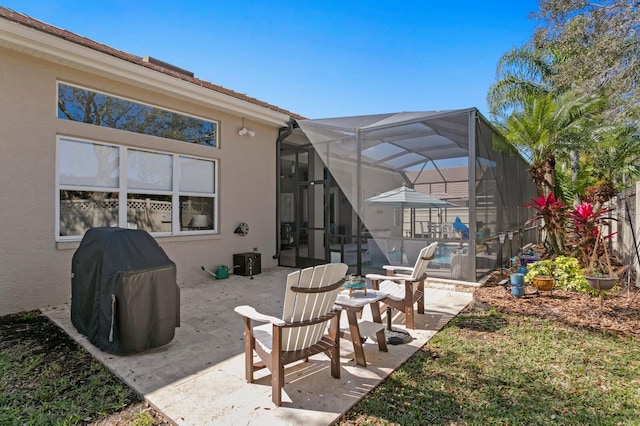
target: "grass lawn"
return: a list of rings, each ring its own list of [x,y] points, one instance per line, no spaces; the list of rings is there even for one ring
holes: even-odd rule
[[[155,424],[153,416],[148,413],[140,399],[134,392],[55,325],[37,311],[0,317],[0,425],[75,425],[101,421],[114,412],[127,412],[126,424],[141,426]]]
[[[640,425],[640,343],[637,339],[560,325],[549,320],[525,316],[502,315],[493,310],[475,309],[458,316],[402,367],[344,416],[341,425],[377,425],[381,424],[424,425],[442,424],[453,425]]]

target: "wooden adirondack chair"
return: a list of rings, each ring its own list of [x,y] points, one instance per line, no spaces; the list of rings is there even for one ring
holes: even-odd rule
[[[366,277],[372,280],[372,288],[388,294],[389,295],[381,302],[405,313],[405,324],[407,328],[414,329],[415,327],[414,303],[417,301],[417,310],[419,314],[424,314],[424,281],[426,278],[426,269],[430,261],[434,256],[438,243],[435,242],[421,249],[414,267],[399,266],[393,265],[386,265],[382,267],[387,271],[387,275],[371,274],[367,274]]]
[[[261,314],[248,305],[238,306],[234,310],[244,317],[245,365],[246,380],[252,384],[254,371],[266,367],[272,372],[272,400],[277,406],[282,404],[282,389],[285,384],[284,367],[293,362],[324,352],[331,358],[331,375],[336,378],[340,378],[339,359],[339,311],[333,309],[336,298],[342,287],[348,266],[341,263],[332,263],[290,273],[287,278],[285,298],[282,318]],[[263,362],[254,364],[253,359],[254,351]],[[252,321],[266,323],[254,327]]]

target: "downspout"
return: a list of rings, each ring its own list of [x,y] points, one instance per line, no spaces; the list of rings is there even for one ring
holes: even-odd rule
[[[280,128],[276,144],[276,228],[275,226],[276,234],[276,252],[273,256],[273,259],[279,259],[281,254],[280,251],[281,244],[280,237],[281,211],[280,207],[281,179],[281,147],[283,140],[287,138],[293,131],[296,126],[296,121],[290,117],[287,127]]]

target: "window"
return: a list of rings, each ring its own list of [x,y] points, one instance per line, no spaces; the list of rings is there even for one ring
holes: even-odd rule
[[[143,104],[122,98],[58,82],[58,118],[67,120],[78,121],[95,125],[166,138],[211,147],[217,147],[218,123]]]
[[[211,233],[216,233],[216,161],[180,155],[129,148],[61,137],[58,139],[57,160],[57,174],[58,196],[56,213],[57,217],[57,241],[78,240],[89,228],[103,226],[115,226],[142,229],[156,235],[169,235]]]

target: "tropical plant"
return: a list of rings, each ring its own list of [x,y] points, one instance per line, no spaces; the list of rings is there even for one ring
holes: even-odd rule
[[[531,283],[535,277],[542,276],[553,276],[554,266],[553,259],[549,258],[549,259],[540,260],[527,265],[527,272],[524,279],[526,283]]]
[[[505,139],[497,138],[494,142],[494,146],[497,150],[510,152],[517,151],[528,157],[530,164],[529,172],[538,190],[538,195],[547,195],[555,190],[555,175],[556,157],[561,153],[566,153],[580,147],[581,135],[586,124],[592,116],[596,115],[600,108],[602,102],[601,98],[580,97],[571,91],[557,96],[551,93],[543,96],[537,95],[526,96],[522,110],[516,111],[503,122],[496,124]]]
[[[525,277],[525,282],[531,283],[535,277],[542,276],[553,276],[555,281],[555,286],[566,290],[570,290],[582,292],[590,294],[595,294],[593,290],[589,285],[583,274],[583,269],[577,258],[569,256],[556,256],[558,257],[541,260],[528,265],[528,271]]]
[[[640,114],[640,96],[638,74],[640,70],[640,36],[638,30],[640,19],[640,3],[624,0],[607,0],[597,3],[587,1],[559,0],[541,0],[538,12],[532,15],[538,22],[533,36],[524,46],[511,49],[500,58],[496,70],[496,82],[492,84],[487,95],[490,113],[513,147],[501,150],[519,152],[530,157],[530,171],[540,195],[554,191],[568,203],[577,203],[585,186],[596,186],[603,198],[610,198],[619,191],[624,182],[629,182],[637,172],[637,157],[639,150],[612,128],[618,123],[624,123],[618,128],[627,129],[629,123],[637,122]],[[527,124],[520,123],[529,114],[531,98],[540,99],[549,95],[557,101],[565,96],[598,100],[598,107],[587,115],[589,119],[583,121],[584,115],[570,125],[549,126],[548,119],[542,127],[547,133],[533,131],[535,122]],[[556,166],[563,166],[562,186],[555,185]],[[585,181],[582,169],[586,164],[594,178],[589,182]],[[526,133],[527,138],[515,137],[504,129],[511,127],[518,133]],[[550,156],[531,145],[549,145]],[[618,171],[619,176],[608,178],[612,171]],[[506,144],[497,141],[496,148]],[[571,111],[561,107],[558,111]]]
[[[568,256],[559,256],[554,259],[554,276],[556,280],[556,285],[561,288],[568,290],[572,290],[586,292],[590,292],[591,288],[586,281],[584,277],[581,265],[577,258]]]
[[[566,204],[571,205],[578,203],[583,199],[587,189],[593,181],[592,176],[585,164],[589,163],[583,155],[579,159],[580,165],[575,168],[570,164],[563,161],[556,167],[556,181],[555,194],[557,198],[561,198]]]
[[[609,226],[608,220],[612,218],[607,217],[611,209],[603,209],[591,202],[585,201],[576,206],[568,215],[571,217],[572,229],[567,238],[568,243],[567,246],[572,246],[573,254],[578,258],[583,270],[583,274],[588,278],[617,278],[613,270],[610,255],[607,248],[607,244],[606,240],[610,239],[614,234],[605,235],[603,231],[605,227]]]
[[[590,202],[582,202],[576,206],[573,210],[567,213],[571,220],[572,231],[567,239],[573,253],[584,267],[588,266],[595,250],[598,250],[597,244],[598,239],[603,237],[600,234],[602,227],[606,225],[606,215],[612,210],[597,208]],[[597,251],[596,255],[599,259],[603,253],[604,247],[600,246],[601,253]]]
[[[564,130],[561,136],[562,140],[559,148],[556,152],[556,159],[557,163],[556,174],[560,169],[565,173],[561,178],[569,178],[563,183],[568,193],[572,193],[573,197],[562,198],[569,204],[576,204],[580,201],[580,197],[586,186],[593,185],[592,172],[594,161],[591,157],[593,148],[600,145],[605,138],[615,131],[615,126],[602,119],[600,115],[606,103],[606,97],[598,97],[590,100],[585,107],[578,120]],[[557,181],[556,190],[559,186]]]
[[[627,182],[633,182],[640,174],[640,135],[636,126],[629,125],[615,126],[601,136],[597,142],[586,146],[589,160],[587,166],[591,179],[591,190],[588,195],[598,208],[622,190]]]
[[[490,86],[487,96],[487,102],[489,106],[490,114],[493,118],[504,117],[513,111],[521,110],[528,96],[544,96],[553,90],[551,81],[554,74],[554,65],[557,60],[557,51],[550,49],[536,49],[531,46],[517,47],[507,52],[499,59],[496,69],[496,77],[497,81]]]
[[[565,60],[565,54],[559,49],[553,46],[546,47],[542,49],[535,48],[531,43],[519,48],[514,48],[503,55],[497,64],[496,75],[497,81],[490,86],[487,98],[492,118],[502,123],[507,112],[511,114],[524,110],[530,96],[543,97],[550,94],[558,96],[570,89],[570,85],[561,86],[555,83],[556,68]],[[574,147],[566,146],[566,152],[557,148],[555,153],[561,162],[568,156],[571,173],[571,180],[564,180],[564,192],[557,185],[553,189],[557,194],[568,195],[564,199],[569,202],[568,194],[572,194],[577,201],[576,189],[579,185],[579,178],[580,166],[578,150],[575,145],[580,145],[585,132],[574,132],[571,138],[564,138],[573,142]],[[565,185],[570,182],[570,186]]]
[[[525,207],[535,208],[536,212],[534,216],[525,223],[528,225],[537,222],[541,223],[542,238],[553,250],[555,254],[559,254],[563,253],[564,247],[564,232],[565,228],[566,214],[568,207],[562,200],[556,199],[553,192],[546,196],[542,195],[536,198],[531,199],[531,203],[525,204]]]

